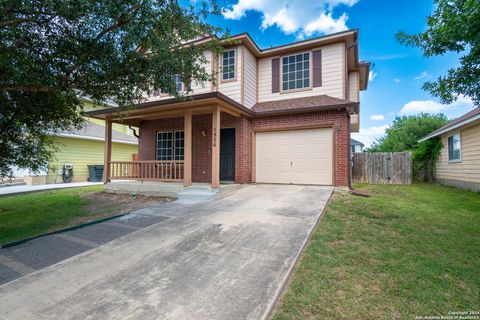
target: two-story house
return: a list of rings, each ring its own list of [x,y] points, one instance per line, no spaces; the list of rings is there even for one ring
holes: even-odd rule
[[[266,49],[260,49],[247,33],[232,36],[233,44],[225,42],[224,52],[218,55],[205,51],[208,62],[205,67],[217,77],[215,82],[192,85],[193,92],[190,99],[183,101],[157,93],[146,102],[136,105],[133,110],[123,111],[113,108],[89,112],[90,116],[106,121],[106,141],[111,140],[111,123],[122,123],[140,128],[139,161],[129,162],[111,161],[111,150],[107,142],[105,152],[105,165],[109,167],[105,176],[105,182],[115,179],[127,179],[165,181],[176,181],[188,186],[195,182],[208,182],[216,189],[222,181],[232,181],[236,183],[275,183],[328,185],[348,187],[350,179],[350,133],[359,130],[360,91],[366,90],[370,64],[358,60],[358,30],[347,31]],[[212,39],[207,37],[195,41],[200,44]],[[178,79],[178,90],[182,90],[183,83]]]

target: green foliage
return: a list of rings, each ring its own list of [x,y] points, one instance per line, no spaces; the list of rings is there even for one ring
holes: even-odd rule
[[[380,138],[369,148],[364,151],[369,152],[398,152],[411,151],[413,154],[413,172],[416,179],[422,181],[432,181],[434,177],[434,168],[442,147],[441,141],[437,138],[433,138],[419,143],[418,141],[422,138],[446,124],[448,121],[444,114],[431,115],[431,114],[422,113],[418,115],[396,117],[391,127],[386,130],[386,135]]]
[[[176,0],[119,0],[105,1],[83,0],[78,1],[54,0],[41,1],[29,0],[0,0],[0,151],[0,174],[6,172],[12,165],[37,170],[45,167],[52,154],[53,142],[48,133],[79,126],[82,122],[82,105],[77,97],[86,95],[99,104],[111,98],[123,108],[127,108],[141,101],[157,87],[178,97],[172,77],[177,73],[187,85],[211,80],[208,72],[203,66],[205,49],[221,50],[217,40],[200,47],[193,45],[187,41],[222,31],[206,23],[208,16],[220,13],[214,2],[204,3],[198,2],[188,7],[181,7]]]
[[[426,113],[422,113],[418,115],[408,116],[397,116],[394,120],[392,126],[386,130],[386,134],[375,142],[370,148],[366,149],[367,152],[392,152],[415,151],[419,145],[418,140],[446,124],[449,120],[442,114],[433,115]]]
[[[475,105],[480,105],[480,0],[435,0],[436,8],[434,12],[427,20],[427,31],[414,35],[408,35],[402,32],[397,33],[397,41],[410,46],[420,47],[426,57],[442,55],[449,51],[461,54],[459,67],[448,70],[447,74],[438,78],[436,82],[426,82],[422,88],[435,96],[439,97],[443,103],[450,103],[457,99],[460,94],[471,97]]]

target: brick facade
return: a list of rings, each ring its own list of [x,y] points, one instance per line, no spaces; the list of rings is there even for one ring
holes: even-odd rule
[[[235,183],[248,183],[252,182],[253,150],[253,132],[264,130],[278,130],[292,128],[332,127],[334,140],[333,147],[333,182],[335,186],[348,186],[349,166],[349,115],[344,111],[324,111],[299,114],[254,118],[236,117],[222,113],[221,118],[221,128],[235,128],[235,153]],[[211,182],[211,168],[212,118],[211,114],[193,116],[192,121],[192,182]],[[155,160],[156,138],[156,131],[183,130],[183,118],[170,118],[166,119],[147,121],[143,122],[140,127],[139,152],[139,160]]]

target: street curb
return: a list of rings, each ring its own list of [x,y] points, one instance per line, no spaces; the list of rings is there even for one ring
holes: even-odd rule
[[[306,238],[302,244],[297,254],[293,260],[286,274],[279,287],[278,287],[273,299],[268,306],[266,310],[260,319],[263,320],[271,319],[272,314],[279,300],[282,296],[285,288],[289,281],[299,261],[301,256],[302,256],[307,245],[309,243],[314,231],[320,220],[323,216],[327,207],[330,203],[334,191],[332,187],[329,195],[324,207],[322,211],[311,228]]]
[[[61,233],[78,229],[92,225],[111,220],[130,214],[130,212],[126,212],[128,213],[124,213],[113,216],[100,219],[88,222],[74,226],[65,228],[35,236],[15,241],[0,245],[0,249],[7,248],[19,245],[32,240],[43,237],[47,236]]]

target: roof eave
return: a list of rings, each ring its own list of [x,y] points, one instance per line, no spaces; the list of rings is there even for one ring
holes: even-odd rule
[[[454,125],[443,129],[441,127],[440,129],[435,131],[423,138],[419,140],[418,141],[418,142],[422,142],[434,137],[447,133],[465,125],[466,125],[480,119],[480,114],[477,114]]]

